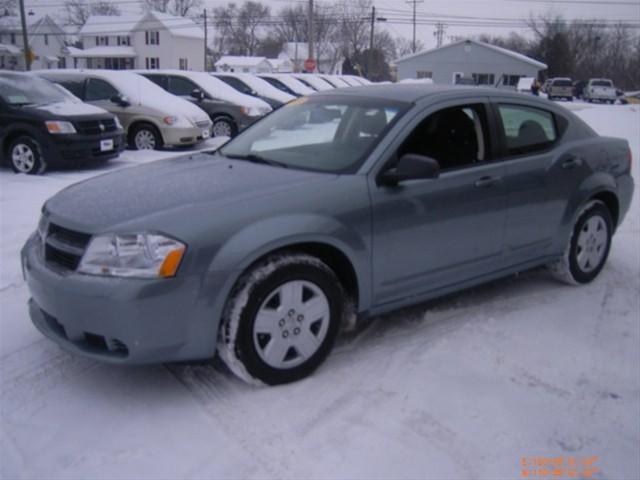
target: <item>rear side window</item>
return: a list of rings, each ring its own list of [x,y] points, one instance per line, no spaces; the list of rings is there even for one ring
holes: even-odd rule
[[[166,90],[167,90],[167,82],[168,84],[166,77],[159,75],[145,75],[145,77],[157,85]]]
[[[545,150],[558,138],[553,114],[548,111],[532,107],[517,105],[498,105],[499,113],[504,133],[508,155],[520,155]]]
[[[119,94],[118,90],[109,83],[103,80],[92,78],[88,80],[86,92],[86,101],[90,101],[109,100],[114,96]]]

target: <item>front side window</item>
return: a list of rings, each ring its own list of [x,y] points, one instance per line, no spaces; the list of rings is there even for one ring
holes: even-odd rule
[[[70,92],[77,97],[81,99],[84,97],[84,80],[64,80],[57,82],[62,86]]]
[[[103,80],[92,78],[88,80],[86,91],[86,101],[91,101],[110,100],[114,96],[119,94],[118,90],[109,83]]]
[[[557,133],[553,115],[551,112],[537,108],[520,105],[499,105],[498,109],[506,143],[507,155],[520,155],[545,150],[557,139]]]
[[[365,99],[345,99],[338,97],[302,97],[277,110],[231,141],[220,152],[227,157],[251,159],[257,157],[263,160],[277,162],[292,168],[335,173],[354,173],[369,153],[384,136],[390,127],[408,109],[405,103]]]
[[[397,159],[406,154],[416,154],[429,157],[437,160],[442,170],[447,170],[464,167],[488,160],[488,132],[485,108],[483,104],[472,104],[446,108],[431,114],[420,123],[410,134],[397,152]]]
[[[190,96],[194,89],[198,89],[198,86],[190,80],[182,77],[172,76],[169,83],[169,92],[175,95],[182,96]]]

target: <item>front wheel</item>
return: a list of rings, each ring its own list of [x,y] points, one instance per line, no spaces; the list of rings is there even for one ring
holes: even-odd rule
[[[39,144],[32,138],[28,136],[21,136],[14,140],[9,147],[9,160],[12,168],[15,173],[20,173],[36,175],[44,173],[47,166],[42,154]]]
[[[594,201],[587,205],[580,214],[576,223],[570,240],[563,257],[550,266],[550,270],[555,277],[564,282],[575,285],[588,283],[595,279],[602,269],[608,256],[610,248],[613,228],[613,222],[609,210],[602,202]]]
[[[153,125],[147,124],[139,124],[134,126],[130,134],[130,146],[137,150],[153,150],[162,148],[163,144],[162,138],[159,132]]]
[[[218,117],[214,118],[212,126],[212,137],[233,137],[237,133],[237,129],[233,121],[226,117]]]
[[[318,259],[308,255],[292,253],[272,256],[257,265],[240,279],[229,300],[224,314],[219,337],[218,353],[233,373],[249,383],[275,385],[296,381],[310,375],[326,358],[333,346],[343,313],[343,291],[339,281],[331,269]]]

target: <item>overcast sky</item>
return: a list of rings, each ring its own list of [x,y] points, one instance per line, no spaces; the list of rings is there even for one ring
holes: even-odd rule
[[[417,6],[418,17],[417,36],[427,47],[435,46],[434,27],[425,22],[441,21],[447,26],[444,36],[445,44],[450,36],[476,35],[480,33],[507,34],[512,30],[527,34],[527,30],[519,25],[518,19],[525,19],[532,15],[539,15],[549,13],[559,14],[568,19],[605,19],[610,22],[620,20],[640,25],[640,0],[630,1],[616,0],[425,0]],[[392,35],[412,38],[412,27],[410,21],[412,6],[404,0],[375,0],[374,4],[378,10],[378,16],[387,18],[387,22],[378,24],[377,28],[386,28]],[[64,0],[25,0],[28,9],[34,10],[35,14],[60,12]],[[275,13],[284,6],[305,3],[305,0],[261,0]],[[140,7],[132,1],[114,0],[124,13],[137,13]],[[229,0],[205,0],[205,4],[208,9],[227,4]],[[316,4],[333,3],[326,0],[315,0]],[[472,26],[467,23],[477,24]]]

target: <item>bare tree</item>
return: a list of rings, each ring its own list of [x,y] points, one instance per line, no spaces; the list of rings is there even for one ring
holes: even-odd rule
[[[0,17],[7,15],[13,15],[16,13],[17,7],[17,0],[0,0]]]
[[[156,11],[182,17],[192,14],[203,5],[203,0],[143,0],[143,7],[145,11]]]
[[[412,40],[405,37],[395,37],[395,45],[396,51],[398,58],[404,57],[413,53],[413,44]],[[421,40],[417,39],[416,42],[416,51],[418,52],[424,50],[425,46]]]
[[[370,20],[372,0],[340,0],[336,5],[336,12],[340,17],[339,38],[341,43],[344,56],[348,58],[360,53],[369,46]]]
[[[269,8],[258,2],[252,1],[246,1],[240,8],[234,3],[230,3],[225,7],[214,8],[214,24],[217,30],[216,47],[229,54],[254,56],[257,51],[264,30],[261,26],[267,21],[270,14]]]
[[[99,0],[94,2],[90,2],[86,0],[67,0],[64,5],[64,16],[67,23],[71,25],[83,26],[91,15],[117,16],[121,14],[119,8],[114,4],[104,0]]]

